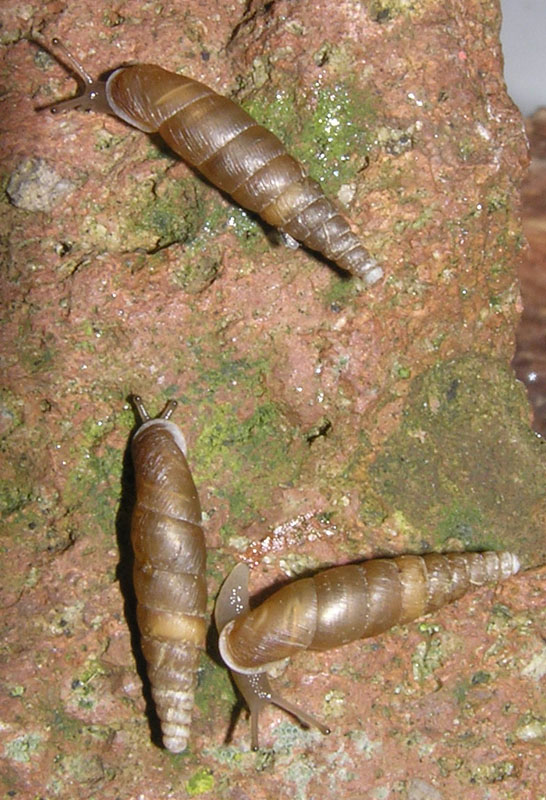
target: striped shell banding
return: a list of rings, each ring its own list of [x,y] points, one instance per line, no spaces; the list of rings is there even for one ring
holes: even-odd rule
[[[293,714],[307,725],[317,725],[325,733],[327,728],[271,690],[265,671],[272,665],[305,649],[322,651],[381,633],[398,624],[404,624],[459,598],[475,587],[504,580],[519,571],[519,562],[516,556],[507,552],[411,555],[387,559],[378,559],[324,570],[313,577],[294,581],[273,594],[255,609],[250,610],[248,596],[248,567],[244,564],[237,565],[223,585],[216,603],[215,618],[219,636],[220,653],[250,709],[252,748],[258,748],[258,716],[266,704],[272,703]]]
[[[206,590],[205,571],[206,553],[199,499],[186,459],[186,444],[180,429],[169,419],[176,405],[176,401],[169,401],[159,418],[151,419],[137,395],[133,400],[142,421],[132,440],[132,455],[135,473],[136,499],[131,525],[131,540],[134,552],[133,580],[137,601],[137,615],[141,641],[156,710],[160,719],[164,745],[171,752],[182,752],[187,745],[200,650],[204,647],[206,630]]]
[[[144,132],[160,134],[174,152],[204,175],[209,181],[228,194],[238,203],[281,231],[290,240],[299,241],[312,250],[318,251],[342,268],[372,285],[382,277],[383,271],[360,242],[345,219],[325,195],[317,182],[307,176],[301,164],[288,154],[282,142],[272,133],[260,125],[236,103],[200,82],[154,65],[140,64],[119,68],[112,72],[106,81],[95,81],[58,40],[54,38],[53,47],[60,51],[84,84],[84,93],[78,97],[58,103],[51,110],[56,112],[78,107],[112,114]]]

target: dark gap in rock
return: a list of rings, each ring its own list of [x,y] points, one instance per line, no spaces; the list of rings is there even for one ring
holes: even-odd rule
[[[526,387],[533,414],[533,427],[539,435],[546,437],[546,106],[537,110],[534,115],[526,120],[526,127],[530,145],[531,162],[522,189],[522,207],[523,229],[529,248],[520,269],[520,285],[523,307],[522,315],[516,333],[516,350],[512,363],[516,376]]]

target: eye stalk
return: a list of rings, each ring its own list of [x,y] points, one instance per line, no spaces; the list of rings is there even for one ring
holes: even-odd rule
[[[86,111],[95,111],[103,113],[113,113],[106,98],[106,82],[102,80],[96,80],[89,74],[78,60],[58,38],[54,37],[51,42],[52,49],[59,53],[60,61],[67,64],[75,75],[79,78],[83,86],[83,92],[75,97],[57,103],[50,107],[51,113],[56,114],[72,109],[80,109]]]

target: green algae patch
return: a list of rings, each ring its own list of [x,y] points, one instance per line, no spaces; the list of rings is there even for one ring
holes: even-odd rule
[[[245,111],[253,117],[263,126],[275,134],[282,141],[286,148],[290,149],[293,143],[295,131],[299,128],[299,117],[295,89],[279,88],[280,81],[277,75],[277,86],[268,85],[263,89],[242,100],[241,104]],[[291,87],[293,83],[293,78],[289,80],[287,75],[285,85]]]
[[[81,224],[81,246],[85,249],[95,247],[102,251],[117,253],[137,253],[141,251],[153,253],[174,243],[192,241],[202,229],[209,214],[209,206],[213,203],[208,186],[193,177],[182,180],[159,175],[140,181],[129,178],[115,189],[105,187],[100,195],[90,203]]]
[[[460,651],[461,643],[460,638],[446,631],[442,631],[441,627],[434,624],[422,623],[418,628],[426,637],[417,645],[411,656],[412,671],[414,680],[421,683],[435,674],[438,669],[455,654]]]
[[[104,668],[96,659],[92,658],[86,664],[79,676],[74,678],[71,683],[71,688],[77,701],[78,706],[83,709],[90,709],[94,708],[98,701],[97,693],[100,692],[100,688],[96,684],[96,679],[107,673]]]
[[[339,276],[333,273],[330,280],[330,284],[323,293],[323,302],[333,311],[338,312],[347,307],[350,307],[360,291],[356,281],[349,279],[344,276]]]
[[[231,518],[238,525],[247,523],[261,515],[262,510],[270,505],[273,494],[280,484],[285,485],[297,480],[306,444],[286,418],[278,405],[270,399],[265,378],[269,371],[267,359],[231,359],[227,351],[204,359],[199,384],[193,387],[193,395],[183,399],[191,407],[200,407],[201,431],[192,450],[192,461],[197,484],[212,486],[212,493],[228,502]]]
[[[431,549],[443,549],[451,539],[470,549],[511,549],[522,555],[528,552],[528,560],[533,563],[543,561],[544,540],[540,520],[534,512],[544,503],[546,479],[542,445],[529,428],[523,392],[504,363],[486,357],[471,355],[446,363],[441,363],[413,380],[401,426],[386,442],[369,470],[372,488],[396,512],[400,512]]]
[[[413,17],[422,15],[433,4],[432,0],[372,0],[369,10],[370,17],[377,23],[387,23],[401,16],[406,17]]]
[[[271,249],[271,243],[264,234],[264,229],[267,228],[266,224],[261,222],[258,216],[236,205],[233,200],[233,206],[228,210],[228,214],[225,223],[228,229],[234,233],[244,250],[249,253],[254,253],[265,252]]]
[[[63,783],[68,780],[72,784],[76,784],[80,786],[97,786],[105,778],[112,777],[113,773],[112,767],[106,771],[102,758],[97,754],[91,754],[87,752],[75,754],[62,753],[58,755],[55,760],[55,770],[57,774],[56,783],[59,794],[62,790]]]
[[[91,550],[102,545],[98,542],[111,541],[115,529],[114,516],[120,502],[120,486],[124,473],[124,451],[105,443],[106,438],[114,426],[118,425],[128,433],[134,425],[134,414],[128,409],[118,415],[114,415],[104,420],[92,418],[86,420],[75,429],[67,463],[70,467],[62,493],[62,505],[71,512],[67,515],[72,524],[67,532],[71,541],[77,540],[85,529],[85,535],[89,536],[91,530],[88,526],[92,525],[93,534],[89,539]],[[75,523],[79,513],[87,518],[83,528],[81,522]],[[68,439],[71,430],[67,427],[66,434]]]
[[[195,295],[207,289],[217,277],[221,269],[222,257],[219,249],[213,244],[207,244],[201,236],[184,248],[173,274],[173,283],[181,287],[186,293]],[[151,257],[156,258],[161,257],[161,253]]]
[[[296,477],[297,469],[289,457],[290,433],[277,406],[270,401],[262,402],[255,398],[256,404],[249,414],[240,419],[237,409],[231,402],[211,404],[204,412],[205,423],[200,434],[195,451],[195,459],[198,464],[197,475],[206,473],[209,481],[216,476],[223,475],[222,488],[217,488],[217,495],[228,500],[231,513],[239,522],[246,523],[260,513],[260,508],[265,506],[271,491],[280,483],[290,482]]]
[[[29,763],[39,749],[42,742],[42,737],[34,733],[28,733],[5,743],[4,750],[4,754],[7,759],[21,763]]]
[[[76,741],[82,737],[82,724],[81,720],[69,714],[64,707],[61,706],[52,710],[48,709],[49,724],[54,736],[65,744],[68,742]]]
[[[232,683],[227,669],[214,663],[210,658],[202,656],[200,664],[198,688],[195,697],[195,702],[203,717],[210,719],[227,719],[236,701]]]
[[[313,114],[304,121],[298,148],[298,155],[308,166],[310,175],[323,184],[326,190],[333,193],[342,184],[354,179],[356,173],[365,166],[365,159],[372,146],[374,139],[375,105],[371,94],[346,82],[341,82],[329,87],[315,87],[314,108]]]
[[[366,156],[372,146],[375,137],[374,124],[376,116],[375,101],[372,94],[348,81],[340,81],[331,85],[316,84],[308,94],[301,96],[291,89],[275,87],[243,101],[244,108],[263,125],[279,137],[291,155],[302,163],[311,177],[323,184],[326,192],[332,194],[344,183],[354,179],[356,173],[365,166]]]
[[[185,784],[185,788],[188,795],[194,797],[213,790],[215,783],[214,778],[210,769],[203,767],[196,771],[190,779]]]
[[[82,445],[79,453],[79,457],[70,473],[64,492],[63,501],[68,508],[88,507],[92,497],[93,509],[93,516],[98,527],[105,531],[110,531],[112,527],[113,509],[119,501],[119,485],[121,478],[123,459],[123,453],[119,450],[110,446],[105,446],[99,451],[99,441],[97,446],[89,449]]]
[[[196,185],[195,179],[175,180],[165,178],[145,187],[135,194],[135,199],[127,225],[138,235],[139,231],[152,237],[158,250],[177,242],[185,242],[196,237],[207,219],[207,203],[203,197],[205,189]]]
[[[13,470],[16,475],[21,475],[21,481],[16,483],[13,480],[13,472],[7,480],[0,480],[0,518],[8,517],[16,513],[21,513],[31,502],[33,498],[33,488],[31,479],[26,474],[24,468]]]

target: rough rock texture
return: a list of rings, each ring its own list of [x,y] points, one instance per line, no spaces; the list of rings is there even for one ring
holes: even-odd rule
[[[517,269],[523,244],[518,193],[527,158],[522,123],[503,85],[497,0],[347,0],[216,2],[53,2],[32,5],[6,0],[2,6],[2,262],[2,615],[0,706],[3,794],[11,798],[286,798],[529,800],[544,797],[545,700],[539,686],[546,672],[541,564],[545,561],[546,477],[542,443],[530,429],[526,395],[510,370],[518,308]],[[247,720],[231,715],[236,697],[211,645],[204,655],[190,751],[175,757],[161,749],[138,646],[127,534],[133,484],[127,445],[134,418],[125,398],[137,391],[153,409],[174,395],[206,517],[211,599],[236,558],[253,563],[256,591],[309,569],[379,554],[466,548],[514,549],[529,570],[497,589],[484,589],[425,620],[326,654],[302,654],[275,684],[327,721],[334,732],[325,739],[271,708],[263,717],[262,752],[250,754]],[[237,99],[280,135],[331,195],[344,203],[357,231],[387,272],[370,291],[307,252],[286,250],[259,224],[165,151],[160,142],[106,116],[73,112],[57,118],[35,109],[72,94],[75,82],[43,49],[27,40],[30,35],[62,38],[95,75],[132,59],[186,72]]]

